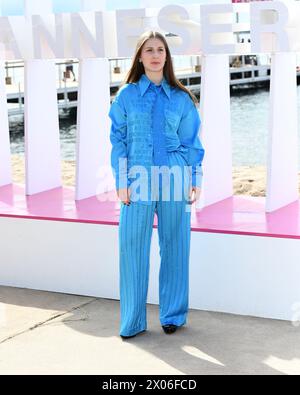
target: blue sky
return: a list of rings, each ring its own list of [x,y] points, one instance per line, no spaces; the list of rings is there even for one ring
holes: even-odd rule
[[[0,15],[24,15],[24,0],[0,0]],[[133,8],[146,5],[149,6],[149,4],[154,4],[154,2],[149,0],[103,0],[106,1],[106,7],[111,10],[121,8]],[[55,13],[64,12],[73,12],[80,11],[81,7],[81,0],[53,0],[53,10]],[[178,0],[180,1],[172,0],[159,0],[159,6],[176,3],[180,4],[199,3],[212,3],[212,0]],[[214,3],[226,3],[230,2],[230,0],[218,0]]]

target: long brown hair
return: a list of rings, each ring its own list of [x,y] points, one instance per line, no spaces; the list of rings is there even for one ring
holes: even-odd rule
[[[145,32],[140,36],[138,40],[130,69],[121,85],[121,86],[127,83],[133,83],[137,82],[145,71],[143,63],[139,61],[143,47],[147,40],[152,38],[156,38],[162,41],[165,47],[166,53],[166,60],[163,71],[163,74],[169,84],[174,87],[182,90],[189,94],[195,105],[199,103],[195,95],[182,84],[176,77],[174,72],[172,60],[168,44],[164,36],[160,32],[150,30]]]

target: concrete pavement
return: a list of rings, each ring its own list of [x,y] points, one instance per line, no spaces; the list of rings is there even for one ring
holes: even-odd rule
[[[148,323],[148,331],[124,342],[119,336],[119,301],[5,287],[0,287],[0,374],[148,374],[208,374],[212,375],[249,374],[300,374],[300,328],[289,322],[190,310],[187,325],[171,335],[164,334],[158,321],[158,305],[147,305]]]

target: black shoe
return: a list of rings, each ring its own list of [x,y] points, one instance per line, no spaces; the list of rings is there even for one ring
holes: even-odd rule
[[[120,335],[122,339],[128,339],[136,336],[136,333],[135,335],[127,336]]]
[[[145,332],[145,330],[144,330],[140,332],[139,332],[136,334],[128,336],[121,335],[119,336],[123,339],[127,339],[132,338],[136,336],[141,333]]]
[[[176,331],[178,327],[179,326],[177,326],[173,324],[166,324],[168,325],[163,325],[162,327],[165,333],[167,334],[171,334],[175,332],[176,332]]]

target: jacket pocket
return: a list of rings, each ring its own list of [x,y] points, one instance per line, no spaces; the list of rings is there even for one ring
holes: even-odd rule
[[[165,134],[166,148],[169,152],[177,150],[177,149],[180,145],[180,141],[177,132],[179,126],[180,120],[180,115],[179,115],[173,111],[167,110],[165,110]]]
[[[166,126],[167,124],[169,128],[176,132],[178,128],[180,120],[180,115],[177,113],[173,111],[166,109],[165,110]]]

